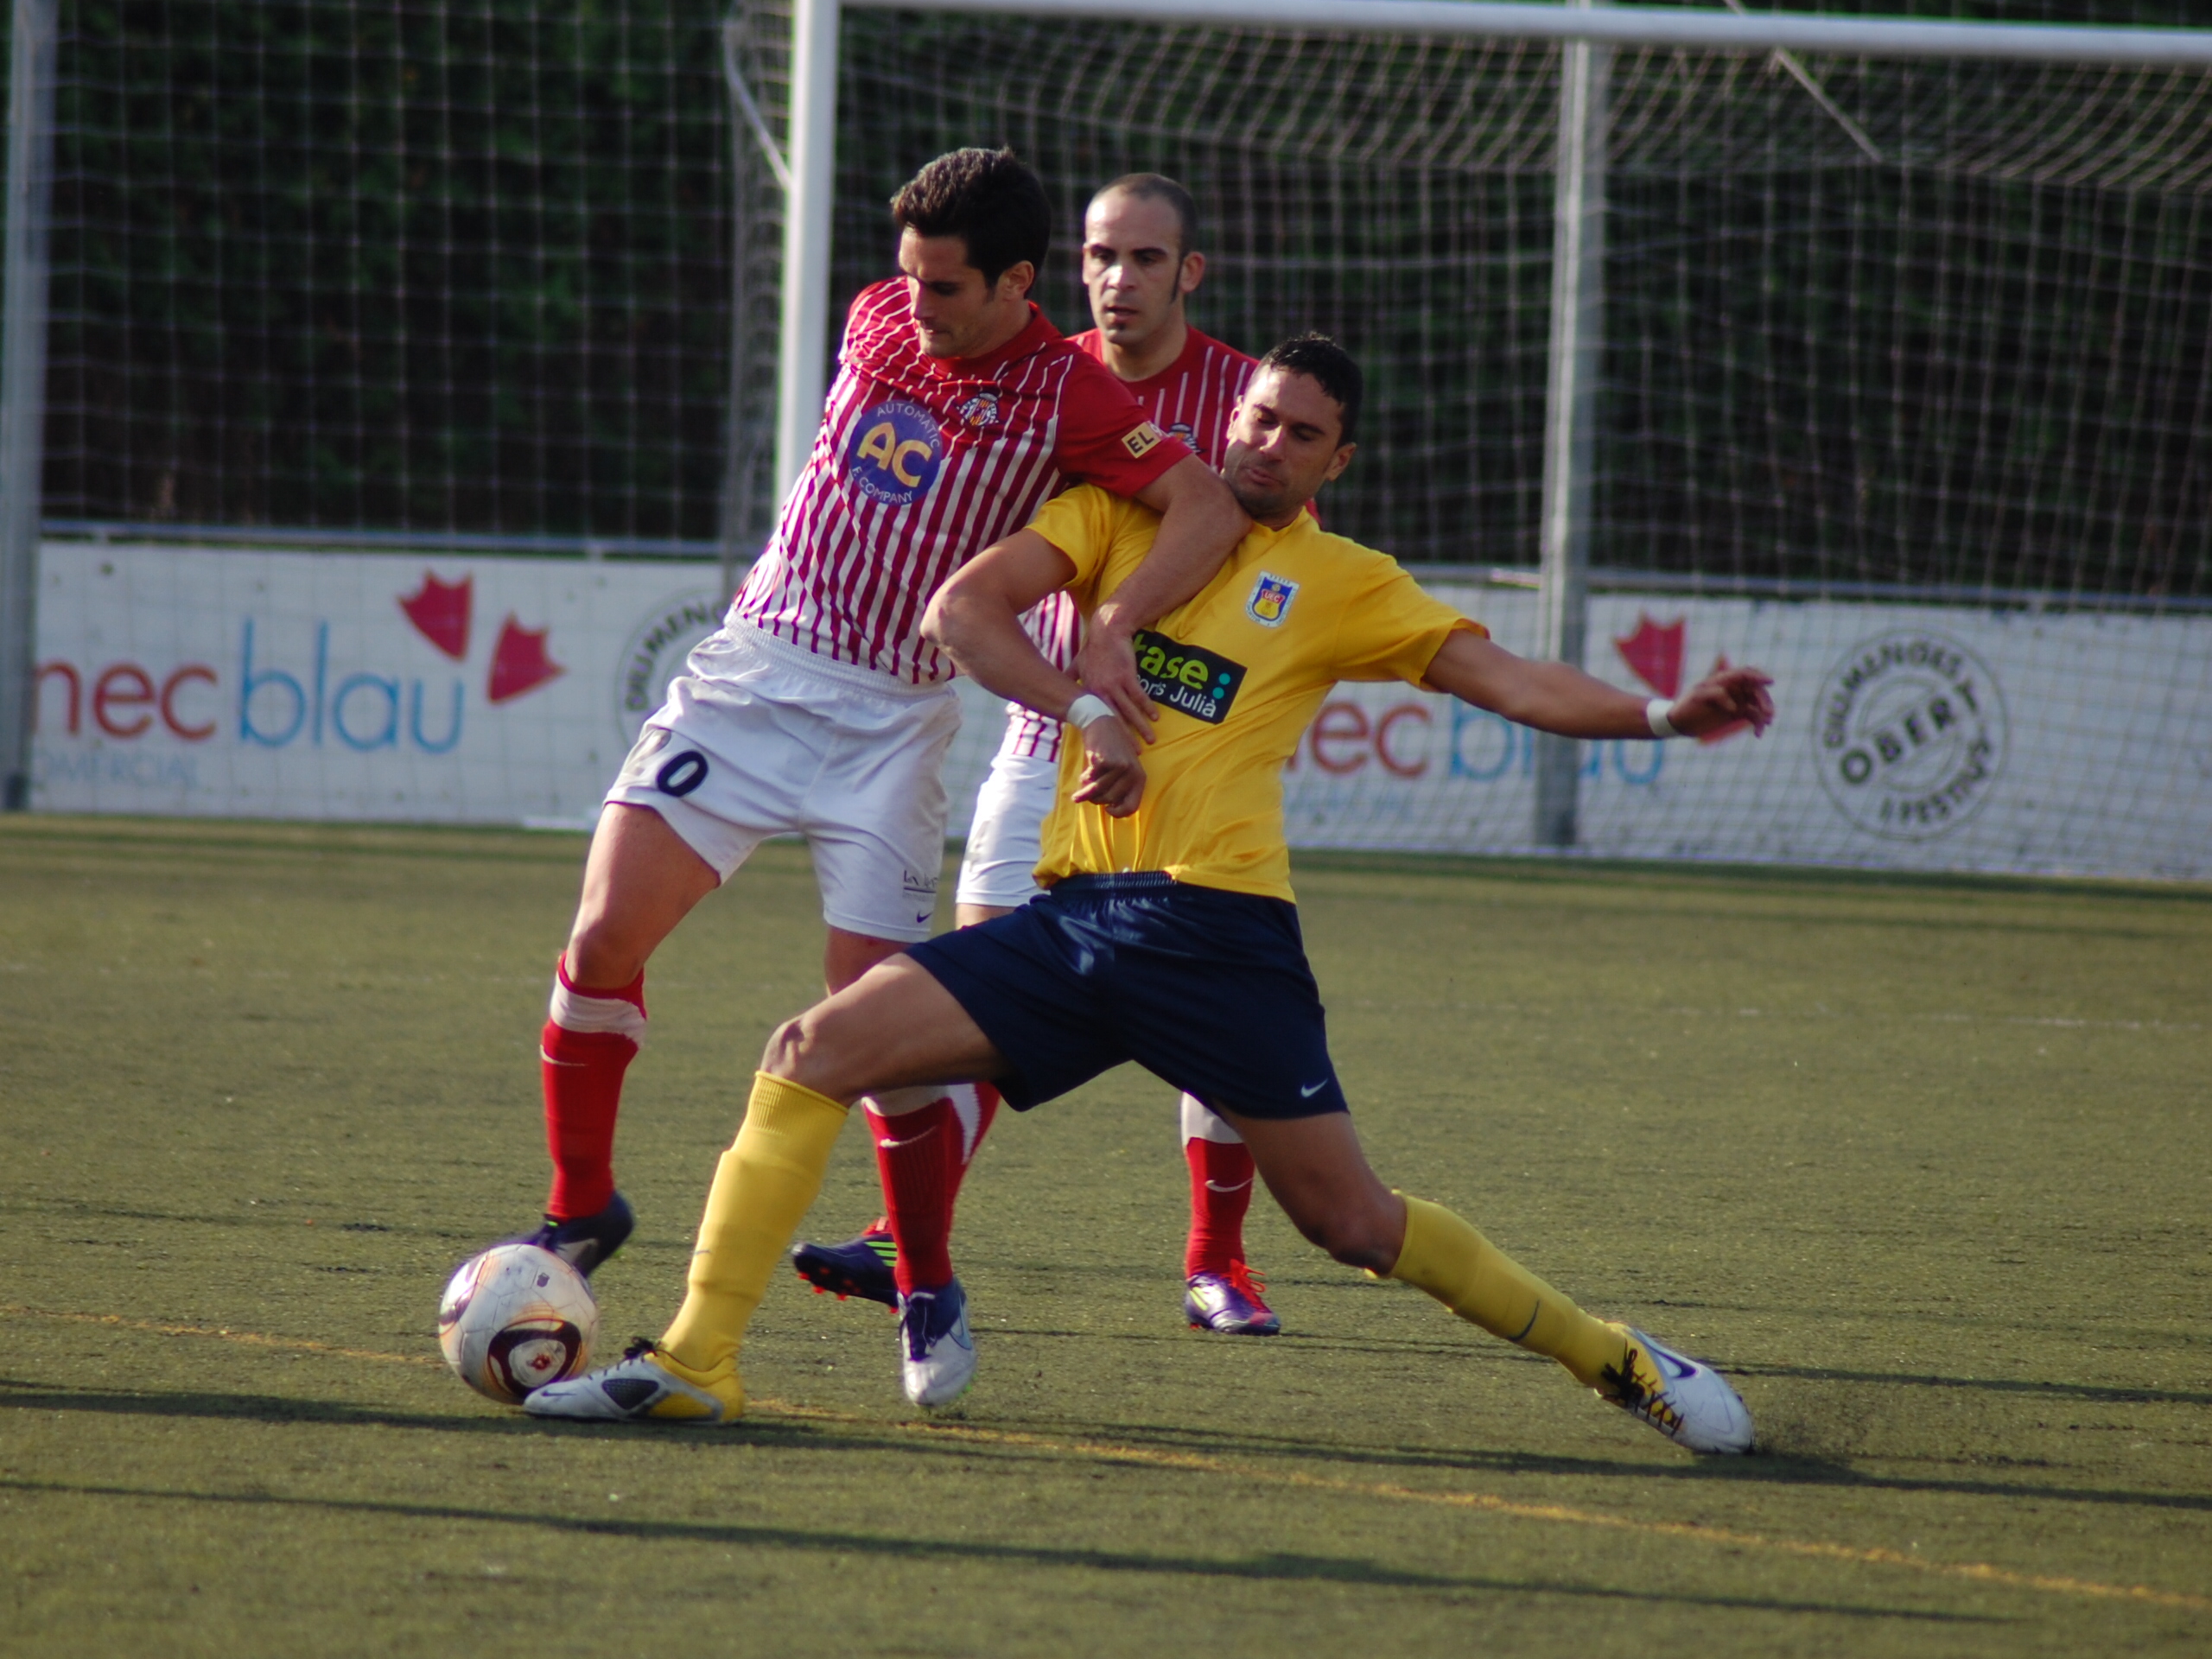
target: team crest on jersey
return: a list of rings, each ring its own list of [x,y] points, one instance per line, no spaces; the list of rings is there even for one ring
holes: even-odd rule
[[[1263,626],[1273,627],[1281,625],[1298,589],[1298,584],[1262,571],[1247,604],[1248,615]]]
[[[1168,435],[1174,437],[1196,452],[1198,448],[1193,427],[1186,423],[1175,423],[1166,429]]]
[[[847,470],[855,486],[869,499],[890,505],[907,505],[927,493],[940,470],[944,448],[937,418],[921,404],[893,399],[868,409],[855,423],[845,456]]]
[[[1124,435],[1121,441],[1127,452],[1135,459],[1141,459],[1163,442],[1163,435],[1153,423],[1146,421]]]
[[[996,391],[988,389],[979,391],[957,407],[957,412],[968,426],[973,429],[982,429],[997,425],[1000,422],[999,395]]]

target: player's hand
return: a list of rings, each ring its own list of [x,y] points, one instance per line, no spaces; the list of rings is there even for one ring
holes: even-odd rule
[[[1098,803],[1110,817],[1126,817],[1137,810],[1144,794],[1146,778],[1135,741],[1122,720],[1100,717],[1081,731],[1085,753],[1084,768],[1071,798],[1078,803]]]
[[[1133,647],[1128,636],[1115,622],[1107,607],[1103,607],[1084,631],[1077,658],[1076,676],[1084,690],[1104,698],[1141,744],[1155,741],[1152,728],[1158,716],[1138,677]]]
[[[1755,734],[1762,734],[1774,719],[1774,707],[1770,690],[1772,677],[1752,667],[1721,667],[1695,684],[1675,702],[1667,717],[1677,731],[1687,736],[1702,736],[1731,726],[1748,724]]]

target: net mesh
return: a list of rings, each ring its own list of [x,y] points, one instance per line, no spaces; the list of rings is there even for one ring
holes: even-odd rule
[[[635,8],[499,3],[354,3],[353,0],[130,0],[63,6],[54,220],[46,511],[62,518],[671,538],[715,537],[724,490],[733,200],[714,10],[698,5]]]
[[[768,524],[782,193],[730,97],[725,62],[783,140],[790,23],[785,0],[616,10],[512,0],[282,0],[247,8],[208,0],[64,4],[48,396],[47,510],[59,518],[758,542]],[[1622,51],[1614,65],[1593,561],[1601,567],[1703,577],[2204,598],[2211,590],[2212,82],[2198,72],[1836,60],[1807,65],[1880,160],[1769,58]],[[834,302],[890,266],[884,200],[919,162],[960,142],[1010,142],[1046,174],[1062,226],[1041,298],[1067,327],[1086,321],[1071,257],[1083,200],[1103,177],[1149,167],[1190,182],[1205,211],[1211,273],[1194,309],[1202,326],[1250,350],[1306,326],[1344,337],[1370,372],[1375,416],[1361,464],[1337,491],[1333,522],[1408,561],[1528,565],[1535,559],[1551,251],[1558,50],[1535,46],[853,12],[843,22]],[[2044,4],[2007,17],[2144,23],[2190,22],[2177,3]]]
[[[1816,61],[1808,67],[1882,156],[1876,163],[1792,79],[1758,61],[1639,54],[1616,67],[1598,562],[1714,577],[1786,577],[1822,590],[1840,582],[1936,585],[1967,590],[2204,596],[2212,571],[2212,474],[2205,461],[2212,260],[2212,79],[2196,72]]]
[[[1588,665],[1619,683],[1666,692],[1724,654],[1783,673],[1796,760],[1749,766],[1742,746],[1588,752],[1584,843],[1604,849],[1974,866],[2203,871],[2212,768],[2199,728],[2211,694],[2212,347],[2212,77],[2194,70],[1815,59],[1794,76],[1774,56],[1620,49],[1611,56]],[[770,525],[782,195],[765,147],[788,143],[788,0],[608,8],[544,0],[64,0],[45,495],[51,519],[609,539],[691,550],[758,543]],[[1058,227],[1039,298],[1066,329],[1088,323],[1072,251],[1089,193],[1121,171],[1163,170],[1196,191],[1211,263],[1194,320],[1248,351],[1307,327],[1339,335],[1371,379],[1360,459],[1325,499],[1330,525],[1419,566],[1526,569],[1537,561],[1561,52],[1540,45],[853,11],[842,24],[832,308],[893,267],[887,198],[925,160],[959,143],[1012,143],[1046,179]],[[1293,774],[1294,831],[1308,842],[1478,849],[1528,843],[1529,749],[1485,717],[1360,691],[1323,720]],[[2006,21],[2192,24],[2184,0],[2039,0],[2001,7]],[[1449,590],[1511,645],[1534,648],[1533,613],[1506,584]],[[1958,738],[1978,687],[1998,711]],[[1827,791],[1835,810],[1813,828],[1799,809]]]
[[[1771,58],[1621,51],[1612,65],[1605,328],[1592,557],[1598,566],[1707,578],[2187,596],[2212,594],[2212,79],[2200,72],[1834,60],[1804,66],[1879,151],[1879,162]],[[839,301],[891,264],[883,202],[920,162],[958,143],[1009,143],[1046,176],[1071,249],[1090,189],[1119,171],[1150,168],[1184,180],[1209,216],[1198,325],[1251,351],[1304,327],[1342,337],[1370,373],[1373,415],[1358,467],[1332,494],[1332,524],[1411,562],[1535,563],[1550,285],[1559,50],[1536,45],[1124,29],[1117,25],[855,14],[844,22],[836,265]],[[1071,329],[1087,321],[1073,257],[1063,252],[1046,277],[1046,306]]]
[[[1589,668],[1623,686],[1670,696],[1719,660],[1763,663],[1783,682],[1783,726],[1766,745],[1584,746],[1579,842],[1596,852],[1956,868],[2205,874],[2212,775],[2188,711],[2212,701],[2212,639],[2195,616],[2212,601],[2212,77],[2191,70],[1820,60],[1618,50],[1610,61],[1604,297],[1592,480]],[[956,143],[1010,143],[1046,178],[1062,238],[1040,297],[1067,327],[1087,321],[1072,249],[1090,191],[1122,170],[1156,168],[1192,187],[1207,221],[1197,324],[1250,351],[1307,327],[1342,337],[1371,378],[1360,458],[1325,498],[1330,526],[1418,565],[1529,568],[1537,563],[1561,56],[1554,47],[861,13],[842,26],[834,302],[892,266],[884,200],[919,163]],[[1504,850],[1534,839],[1535,755],[1525,734],[1490,716],[1398,689],[1344,688],[1308,734],[1287,779],[1290,832],[1303,845]],[[1440,590],[1519,651],[1540,649],[1530,594],[1445,581]],[[2047,7],[2046,21],[2183,22],[2139,8],[2094,18]],[[964,764],[981,769],[994,728],[980,703]]]

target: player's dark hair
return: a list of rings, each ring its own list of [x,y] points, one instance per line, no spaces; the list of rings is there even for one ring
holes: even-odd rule
[[[1198,238],[1198,220],[1195,201],[1188,190],[1177,181],[1157,173],[1141,172],[1124,175],[1101,188],[1093,196],[1094,200],[1115,193],[1167,203],[1178,219],[1179,259],[1194,250]]]
[[[1279,342],[1260,359],[1260,367],[1272,367],[1311,377],[1339,407],[1341,417],[1340,445],[1354,442],[1364,396],[1363,374],[1352,357],[1332,338],[1318,333],[1309,333]]]
[[[891,200],[893,222],[924,237],[959,236],[966,246],[968,261],[993,285],[1011,265],[1027,260],[1041,271],[1050,244],[1052,210],[1041,181],[1008,149],[964,148],[941,156],[925,165]]]

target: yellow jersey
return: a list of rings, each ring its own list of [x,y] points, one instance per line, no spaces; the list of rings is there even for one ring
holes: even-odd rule
[[[1064,744],[1058,797],[1041,835],[1040,886],[1075,874],[1157,871],[1195,885],[1293,900],[1283,821],[1281,772],[1331,689],[1340,681],[1420,680],[1453,631],[1488,632],[1424,592],[1393,558],[1321,529],[1304,511],[1285,529],[1255,526],[1201,593],[1136,638],[1138,671],[1160,712],[1154,742],[1141,753],[1147,780],[1140,810],[1124,819],[1071,798],[1085,759],[1079,741]],[[1154,541],[1160,515],[1141,505],[1088,485],[1065,493],[1043,507],[1029,525],[1077,566],[1068,589],[1086,617],[1139,567]]]

